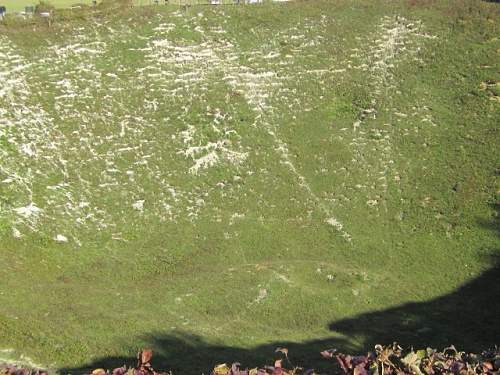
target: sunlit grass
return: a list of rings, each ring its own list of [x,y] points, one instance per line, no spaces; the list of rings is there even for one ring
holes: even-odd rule
[[[413,301],[426,301],[450,292],[488,267],[487,257],[499,242],[485,223],[492,219],[498,151],[498,101],[483,82],[495,80],[498,12],[493,4],[475,3],[481,11],[457,10],[451,1],[428,7],[408,6],[406,1],[317,1],[234,7],[125,7],[119,13],[53,21],[51,27],[1,26],[0,83],[0,263],[4,269],[0,289],[0,348],[12,348],[41,364],[74,367],[102,356],[129,356],[155,332],[165,336],[196,335],[209,342],[227,347],[248,348],[276,341],[301,342],[320,338],[362,350],[366,337],[344,337],[328,328],[336,320]],[[174,358],[178,367],[186,358]]]

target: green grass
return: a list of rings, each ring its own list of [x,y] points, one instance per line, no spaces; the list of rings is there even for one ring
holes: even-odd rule
[[[498,250],[498,237],[493,223],[498,190],[499,104],[492,87],[484,89],[483,81],[498,81],[498,5],[476,1],[445,1],[424,6],[404,1],[313,1],[236,7],[143,7],[101,17],[98,12],[77,20],[56,17],[50,28],[40,24],[0,26],[0,72],[7,72],[0,89],[0,221],[2,280],[0,284],[0,348],[11,348],[45,366],[76,369],[102,357],[118,362],[146,344],[163,354],[161,367],[180,369],[177,373],[194,373],[207,364],[202,357],[221,353],[222,360],[260,359],[280,343],[295,345],[299,359],[308,352],[300,343],[326,348],[336,346],[363,351],[373,340],[371,323],[360,323],[364,329],[330,331],[329,324],[405,304],[434,302],[490,269],[490,258]],[[447,345],[447,337],[414,332],[387,319],[377,327],[393,339],[407,338],[403,344]],[[465,338],[471,348],[482,349],[492,338],[481,328]],[[26,218],[18,210],[32,203],[43,210]],[[436,325],[439,319],[431,314],[427,321],[419,321],[418,328]],[[194,173],[207,155],[217,157]],[[472,316],[484,309],[471,303]],[[66,236],[67,242],[57,243],[56,235]]]
[[[2,5],[6,6],[7,10],[15,12],[20,11],[24,11],[26,6],[35,6],[40,2],[37,0],[3,0]],[[70,7],[74,5],[80,4],[84,4],[91,5],[93,1],[89,0],[53,0],[45,2],[59,8],[65,8]]]

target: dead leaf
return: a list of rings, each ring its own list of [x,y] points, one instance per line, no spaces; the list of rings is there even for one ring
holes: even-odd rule
[[[145,349],[141,351],[141,363],[146,364],[150,362],[152,358],[153,354],[153,353],[151,349]]]
[[[112,371],[112,375],[123,375],[127,373],[127,368],[126,366],[122,366],[124,367],[116,368]]]
[[[321,356],[322,356],[327,359],[332,359],[337,351],[336,349],[329,349],[321,352],[320,351]]]
[[[214,367],[213,372],[214,375],[225,375],[229,374],[230,370],[230,368],[226,365],[228,364],[222,363],[224,364],[220,364]]]

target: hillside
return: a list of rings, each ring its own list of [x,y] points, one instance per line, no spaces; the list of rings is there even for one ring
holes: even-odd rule
[[[298,364],[323,348],[338,347],[346,351],[363,351],[375,343],[398,341],[404,345],[443,347],[453,343],[466,350],[479,350],[498,343],[498,277],[499,57],[498,4],[480,1],[431,1],[313,0],[251,6],[135,7],[102,14],[98,11],[56,15],[53,24],[13,22],[0,26],[0,260],[3,270],[0,286],[0,359],[26,357],[44,366],[74,370],[97,362],[120,365],[140,347],[153,347],[165,364],[176,373],[199,373],[222,361],[267,361],[276,346],[290,346]]]

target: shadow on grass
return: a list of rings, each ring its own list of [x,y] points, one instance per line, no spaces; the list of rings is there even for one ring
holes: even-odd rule
[[[361,335],[365,337],[364,346],[370,348],[379,343],[385,344],[397,341],[403,345],[411,345],[417,348],[429,346],[435,348],[441,349],[452,344],[461,350],[476,352],[500,344],[500,249],[492,249],[490,258],[491,268],[451,293],[423,303],[410,303],[381,311],[363,314],[355,317],[330,323],[330,330],[349,335]],[[478,225],[493,232],[500,238],[500,204],[494,202],[491,206],[495,214],[493,220],[489,221],[478,220]],[[465,267],[455,272],[467,272]]]
[[[215,364],[224,363],[241,362],[244,367],[254,367],[272,363],[277,357],[274,352],[277,347],[288,347],[292,362],[305,368],[314,368],[321,373],[331,373],[335,368],[333,363],[322,359],[318,352],[326,349],[337,348],[341,351],[355,353],[360,349],[339,338],[338,332],[347,337],[355,336],[364,338],[364,350],[371,350],[376,343],[387,344],[397,341],[402,345],[418,348],[431,347],[441,349],[452,344],[461,350],[477,352],[500,344],[500,258],[499,249],[495,249],[491,258],[492,264],[491,268],[451,293],[423,303],[410,303],[380,311],[362,314],[349,319],[332,322],[329,328],[337,333],[336,338],[298,343],[277,342],[248,349],[209,344],[201,337],[181,332],[176,336],[159,333],[153,333],[144,340],[155,353],[152,366],[163,371],[171,371],[175,374],[208,374]],[[61,369],[61,373],[82,374],[96,368],[115,368],[124,364],[131,365],[135,364],[135,357],[108,357],[102,358],[81,368]],[[500,205],[494,204],[497,216],[493,223],[479,223],[500,235],[499,219]],[[459,268],[455,272],[463,272]]]
[[[376,342],[385,344],[397,341],[403,345],[412,345],[417,348],[428,346],[441,349],[451,344],[462,350],[477,351],[495,346],[500,343],[500,263],[497,257],[495,266],[452,293],[424,303],[412,303],[381,311],[364,314],[348,319],[331,323],[330,328],[345,335],[355,335],[365,337],[364,350],[370,350]],[[331,372],[334,368],[332,362],[323,360],[319,355],[319,351],[335,347],[347,352],[358,352],[360,348],[355,348],[338,338],[300,343],[277,342],[250,349],[213,345],[206,342],[203,338],[185,333],[180,333],[175,336],[158,333],[152,335],[146,340],[155,353],[153,364],[158,370],[171,370],[175,374],[208,374],[215,364],[226,362],[231,363],[236,361],[250,367],[272,364],[277,357],[273,356],[275,349],[280,346],[289,348],[291,361],[306,368],[314,368],[320,372]],[[61,373],[82,374],[96,368],[110,368],[134,364],[135,358],[131,357],[105,357],[80,368],[61,369]]]
[[[500,248],[491,250],[491,268],[450,294],[422,303],[411,303],[377,312],[369,313],[331,323],[330,330],[349,335],[363,335],[365,339],[365,347],[369,348],[378,343],[386,344],[396,340],[404,345],[411,345],[418,348],[429,346],[435,348],[441,349],[452,344],[461,350],[476,352],[500,344]],[[500,239],[500,204],[494,202],[491,206],[495,213],[494,219],[490,221],[478,221],[480,226],[496,233]],[[467,272],[465,267],[455,272]]]
[[[153,349],[154,354],[152,364],[157,371],[170,371],[175,375],[191,375],[210,374],[215,365],[223,363],[229,363],[240,362],[244,368],[262,367],[273,364],[276,359],[284,357],[279,353],[274,352],[279,347],[286,347],[290,352],[289,357],[293,365],[299,365],[305,368],[314,368],[323,373],[331,370],[334,365],[331,361],[324,360],[318,353],[326,348],[340,348],[348,352],[354,350],[348,343],[338,339],[313,341],[299,344],[286,342],[273,343],[256,347],[249,349],[210,344],[201,337],[187,333],[180,332],[176,335],[166,335],[159,333],[150,335],[144,340],[149,344],[144,347]],[[131,357],[104,357],[79,368],[64,368],[57,371],[62,374],[88,374],[94,369],[100,368],[111,369],[125,365],[136,365],[135,353],[131,353]],[[285,367],[292,367],[290,363],[284,362]]]
[[[330,326],[331,330],[337,331],[345,334],[366,335],[365,345],[371,347],[378,343],[389,343],[396,340],[402,344],[418,347],[430,346],[436,348],[442,348],[452,344],[461,350],[472,351],[477,351],[488,348],[500,343],[500,271],[499,262],[497,257],[495,266],[461,287],[452,293],[424,303],[411,303],[378,312],[368,313],[349,319],[333,322]]]

